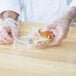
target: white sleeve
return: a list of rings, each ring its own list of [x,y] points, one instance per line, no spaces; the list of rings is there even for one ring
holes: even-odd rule
[[[20,14],[20,4],[19,0],[0,0],[0,13],[2,13],[4,11],[8,10],[13,11],[19,14]]]
[[[72,0],[72,1],[69,6],[69,7],[76,6],[76,0]]]

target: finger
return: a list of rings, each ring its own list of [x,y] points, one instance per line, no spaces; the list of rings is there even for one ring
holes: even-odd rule
[[[9,43],[1,34],[0,37],[0,44],[9,44]]]
[[[59,40],[54,40],[56,41],[51,42],[51,46],[55,46],[59,45],[61,40],[57,39]]]
[[[55,29],[57,25],[57,23],[52,23],[54,24],[47,25],[46,27],[48,30]]]
[[[4,44],[4,43],[1,39],[0,41],[0,45]]]
[[[63,38],[64,34],[62,33],[58,33],[60,34],[57,34],[51,43],[51,46],[55,46],[59,45],[61,41]]]
[[[9,35],[7,31],[3,30],[5,31],[2,31],[2,37],[5,39],[3,39],[6,43],[6,41],[10,43],[14,42],[13,41],[13,38]]]
[[[17,27],[15,28],[16,27],[12,27],[11,30],[11,34],[14,40],[18,38],[18,31]]]
[[[6,44],[10,44],[13,43],[9,41],[4,38],[2,38],[3,43]]]
[[[1,39],[3,39],[1,33],[0,36],[0,45],[4,44],[3,40]]]

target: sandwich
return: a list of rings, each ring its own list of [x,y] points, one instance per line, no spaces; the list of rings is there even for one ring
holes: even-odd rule
[[[54,32],[47,31],[43,31],[40,29],[37,30],[37,35],[30,36],[32,37],[29,39],[29,41],[30,43],[35,45],[36,47],[41,48],[47,48],[51,46],[51,43],[53,39],[55,36],[53,33]]]

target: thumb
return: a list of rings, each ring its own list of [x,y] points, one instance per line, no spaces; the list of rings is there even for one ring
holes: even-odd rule
[[[15,28],[16,27],[12,27],[11,30],[11,34],[14,40],[18,38],[18,31],[17,27]]]
[[[51,46],[55,46],[59,45],[61,41],[63,38],[63,33],[59,33],[61,34],[57,34],[57,36],[55,36],[55,37],[51,43]]]

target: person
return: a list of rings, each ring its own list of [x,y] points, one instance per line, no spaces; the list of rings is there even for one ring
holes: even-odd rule
[[[76,0],[72,0],[69,5],[68,5],[67,1],[69,0],[1,0],[0,5],[0,16],[3,21],[3,22],[0,26],[0,44],[10,44],[14,42],[14,41],[18,36],[18,25],[17,27],[18,21],[25,21],[29,22],[42,23],[46,24],[45,28],[48,30],[49,30],[53,29],[55,32],[55,37],[51,44],[51,46],[53,46],[57,45],[66,37],[71,23],[74,18],[75,20],[76,14]]]

